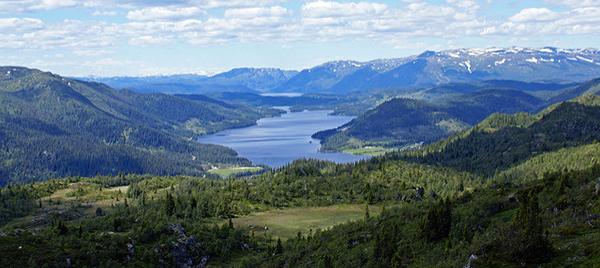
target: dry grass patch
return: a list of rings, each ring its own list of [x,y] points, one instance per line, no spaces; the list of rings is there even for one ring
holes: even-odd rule
[[[317,229],[326,230],[338,224],[363,219],[365,215],[365,205],[340,205],[338,206],[319,207],[307,208],[297,208],[264,212],[238,218],[232,220],[236,228],[244,227],[242,228],[254,229],[255,236],[265,236],[275,239],[279,237],[283,240],[296,237],[299,230],[304,235],[310,234],[312,229],[313,234]],[[374,216],[379,214],[381,207],[369,206],[369,215]],[[268,230],[264,229],[268,226]]]

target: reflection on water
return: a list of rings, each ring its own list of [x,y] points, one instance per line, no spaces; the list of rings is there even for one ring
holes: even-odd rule
[[[319,140],[310,138],[312,134],[318,131],[335,128],[348,122],[354,117],[346,116],[331,116],[327,114],[331,111],[304,111],[295,113],[288,113],[278,117],[260,119],[255,126],[228,130],[213,134],[200,137],[198,142],[217,144],[232,148],[238,152],[240,156],[250,159],[255,164],[263,164],[273,167],[278,167],[299,158],[314,158],[344,163],[357,161],[367,156],[357,156],[341,153],[331,153],[317,152],[320,146]]]

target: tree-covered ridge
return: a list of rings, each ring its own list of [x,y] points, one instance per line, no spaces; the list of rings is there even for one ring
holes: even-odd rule
[[[452,128],[453,122],[461,123],[457,118],[452,116],[438,106],[423,101],[408,99],[393,99],[380,105],[376,108],[368,111],[364,113],[349,123],[334,130],[316,133],[313,137],[323,140],[322,150],[329,150],[334,149],[330,142],[340,136],[346,137],[350,137],[362,140],[371,139],[375,137],[379,139],[391,139],[402,138],[407,143],[424,141],[417,139],[426,138],[425,142],[430,142],[438,140],[447,135]],[[462,124],[456,128],[458,130],[467,125]]]
[[[103,84],[75,80],[61,77],[57,75],[20,67],[1,67],[0,73],[5,73],[4,78],[0,83],[0,89],[15,93],[23,99],[31,101],[35,100],[49,108],[53,103],[46,103],[53,100],[58,102],[60,97],[76,99],[116,118],[137,122],[161,130],[176,131],[177,134],[184,134],[188,135],[210,133],[227,128],[251,125],[266,112],[241,106],[234,106],[208,98],[198,99],[192,101],[165,94],[154,93],[150,94],[142,94],[129,90],[115,90]],[[189,127],[191,120],[195,124],[193,129]]]
[[[599,96],[587,95],[570,102],[565,102],[552,106],[536,115],[519,114],[511,115],[494,115],[484,121],[479,125],[463,133],[459,133],[447,139],[442,140],[426,148],[405,153],[397,154],[402,159],[424,163],[446,166],[483,174],[493,174],[493,172],[505,170],[512,166],[523,162],[531,157],[544,152],[551,152],[567,147],[590,143],[600,138],[600,110],[597,105]]]
[[[536,111],[545,102],[540,99],[522,91],[511,89],[483,89],[457,96],[445,102],[435,104],[421,100],[398,98],[390,100],[362,114],[352,121],[336,129],[316,133],[314,137],[322,140],[322,149],[335,151],[344,149],[373,144],[395,147],[418,143],[430,143],[449,136],[480,122],[491,114],[500,112],[511,113]],[[380,141],[388,139],[387,143]]]
[[[245,107],[236,107],[208,99],[202,100],[190,100],[164,94],[142,94],[127,90],[118,91],[101,84],[78,81],[35,70],[17,67],[1,67],[0,72],[0,149],[0,184],[48,179],[54,177],[105,174],[116,174],[120,171],[129,173],[178,174],[202,175],[202,165],[222,163],[250,165],[248,160],[238,158],[233,150],[218,146],[197,144],[194,139],[200,134],[213,132],[227,128],[251,125],[259,118],[275,112]]]
[[[339,151],[363,147],[378,146],[399,149],[411,147],[422,142],[426,143],[436,141],[478,124],[489,116],[495,113],[513,114],[522,113],[538,113],[553,104],[569,100],[584,95],[597,93],[600,83],[599,78],[582,84],[542,83],[528,83],[513,81],[494,80],[490,81],[441,85],[423,89],[383,89],[353,95],[357,99],[353,108],[345,108],[345,104],[339,104],[335,107],[337,112],[372,108],[345,125],[336,129],[323,131],[314,135],[321,140],[323,151]],[[422,120],[417,127],[409,120],[405,120],[408,115]],[[424,102],[418,108],[413,104],[418,101]],[[394,98],[409,100],[394,100]]]

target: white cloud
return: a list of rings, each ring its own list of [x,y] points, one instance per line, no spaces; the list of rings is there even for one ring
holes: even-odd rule
[[[65,56],[64,54],[58,53],[57,54],[49,55],[50,54],[43,55],[43,58],[64,58]]]
[[[344,3],[332,2],[319,1],[315,2],[306,3],[302,8],[302,16],[312,18],[335,17],[355,17],[378,16],[383,14],[388,10],[388,6],[384,4],[363,2],[355,3]]]
[[[116,25],[104,22],[71,20],[64,20],[58,22],[47,24],[42,28],[18,34],[9,34],[0,37],[4,41],[0,43],[0,47],[8,48],[16,50],[47,50],[65,48],[75,48],[79,49],[107,47],[115,45],[117,43],[120,36]]]
[[[31,67],[40,68],[47,67],[66,66],[72,66],[78,63],[71,61],[66,61],[62,60],[56,61],[52,61],[40,60],[38,59],[26,65]]]
[[[151,8],[131,11],[127,13],[126,18],[131,19],[129,20],[144,21],[158,20],[167,21],[172,21],[184,19],[197,17],[205,15],[204,11],[196,7],[178,8],[153,7]]]
[[[287,16],[292,14],[292,12],[280,6],[275,6],[271,7],[267,7],[263,8],[259,7],[249,8],[233,9],[229,9],[225,10],[223,16],[224,18],[239,19],[250,19],[260,17],[282,17]]]
[[[118,12],[116,11],[95,11],[90,14],[93,16],[114,16],[118,15]]]
[[[21,32],[39,30],[43,28],[45,24],[41,20],[37,19],[27,18],[0,18],[0,32]]]
[[[562,16],[558,13],[552,11],[547,8],[529,8],[521,11],[517,14],[509,18],[509,21],[516,22],[531,22],[535,21],[542,22],[554,21],[560,18]]]
[[[115,51],[107,50],[77,50],[72,53],[77,56],[82,56],[89,57],[98,56],[115,53]]]
[[[190,0],[189,4],[193,6],[198,6],[206,9],[233,8],[241,8],[258,7],[262,7],[275,5],[279,3],[285,2],[289,2],[291,0],[229,0],[225,1],[221,0]]]
[[[174,41],[171,38],[163,36],[154,36],[147,35],[143,36],[135,37],[130,39],[129,44],[134,45],[143,46],[141,47],[152,46],[161,46],[166,45],[173,44]]]
[[[74,0],[2,0],[0,3],[0,13],[22,13],[29,12],[37,10],[49,10],[63,8],[68,8],[77,6],[79,4]]]
[[[31,12],[39,10],[53,10],[67,8],[94,8],[106,10],[107,9],[142,9],[162,7],[172,7],[187,8],[192,7],[205,9],[234,8],[260,7],[269,6],[284,2],[287,2],[291,0],[229,0],[225,1],[217,0],[0,0],[0,13],[22,13]],[[105,11],[96,11],[100,13]]]
[[[600,6],[600,0],[545,0],[544,3],[548,5],[553,5],[567,7],[572,9],[584,7],[596,7]]]
[[[449,4],[448,5],[456,7],[459,11],[466,11],[471,13],[476,11],[481,8],[480,7],[478,3],[478,1],[472,0],[447,0],[445,1]]]
[[[410,1],[410,5],[389,6],[383,3],[369,2],[345,2],[321,1],[304,3],[297,12],[281,6],[269,4],[285,2],[276,0],[225,1],[201,0],[169,1],[170,7],[147,7],[129,11],[125,17],[133,21],[126,23],[112,23],[97,21],[67,21],[51,23],[44,31],[34,30],[7,38],[12,45],[24,49],[49,49],[69,47],[77,47],[77,51],[88,51],[92,48],[101,50],[114,51],[124,44],[136,46],[160,46],[178,44],[188,44],[204,46],[222,45],[234,42],[253,43],[278,43],[311,41],[324,42],[335,42],[347,40],[390,42],[426,36],[453,38],[480,33],[490,24],[469,11],[477,8],[476,3],[448,0],[447,4],[435,5],[420,1]],[[211,13],[211,17],[205,16],[207,8],[218,6],[223,9],[222,13]],[[141,0],[119,1],[121,5],[144,5]],[[78,0],[80,6],[89,6],[95,3],[90,0]],[[94,15],[112,15],[114,11],[104,11],[100,9]],[[159,4],[161,0],[145,1],[145,5]],[[116,1],[110,0],[105,8],[113,8]],[[197,7],[189,7],[192,3]]]
[[[600,7],[588,7],[575,9],[565,12],[558,12],[552,11],[546,8],[536,9],[527,9],[523,10],[509,19],[509,21],[497,26],[488,27],[483,33],[485,35],[493,35],[519,37],[550,36],[589,35],[596,35],[600,30]]]
[[[84,66],[117,66],[132,65],[136,65],[140,64],[140,62],[128,60],[119,60],[111,58],[106,58],[95,61],[87,61],[82,64]]]
[[[76,6],[78,4],[77,1],[71,0],[40,0],[34,2],[38,2],[36,4],[31,7],[36,10],[41,9],[46,10],[50,10],[62,8],[67,8]]]
[[[449,5],[433,5],[423,2],[415,2],[405,6],[394,8],[382,4],[366,3],[345,3],[321,2],[307,3],[302,9],[302,25],[306,34],[311,38],[322,41],[338,41],[346,39],[363,40],[371,40],[394,44],[407,39],[425,37],[434,37],[456,38],[468,35],[476,35],[484,29],[489,23],[477,17],[473,12],[479,8],[474,2],[461,3],[449,1]]]
[[[439,50],[441,50],[445,47],[441,44],[432,45],[422,42],[418,42],[398,41],[394,47],[394,49],[411,50],[419,49],[420,50],[430,50],[434,51]]]

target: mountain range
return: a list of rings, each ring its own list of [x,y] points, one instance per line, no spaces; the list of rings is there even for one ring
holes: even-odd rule
[[[192,94],[214,92],[265,92],[285,82],[298,73],[297,71],[289,71],[272,68],[238,68],[228,71],[211,76],[194,74],[185,74],[162,76],[120,77],[92,77],[75,78],[84,81],[92,81],[106,84],[114,88],[119,89],[128,88],[140,92],[158,92],[174,94]]]
[[[511,48],[463,49],[456,49],[437,52],[427,51],[421,54],[401,58],[372,60],[367,62],[351,61],[334,61],[300,71],[287,71],[274,68],[238,68],[212,76],[192,75],[99,78],[95,77],[81,78],[87,81],[95,81],[105,83],[115,88],[129,88],[137,91],[193,94],[220,91],[267,93],[304,93],[309,92],[335,94],[342,94],[350,92],[362,92],[373,89],[422,86],[427,87],[442,84],[492,80],[543,81],[586,81],[597,77],[600,70],[600,51],[594,48],[582,49],[562,49],[550,47],[532,48],[510,47]]]

